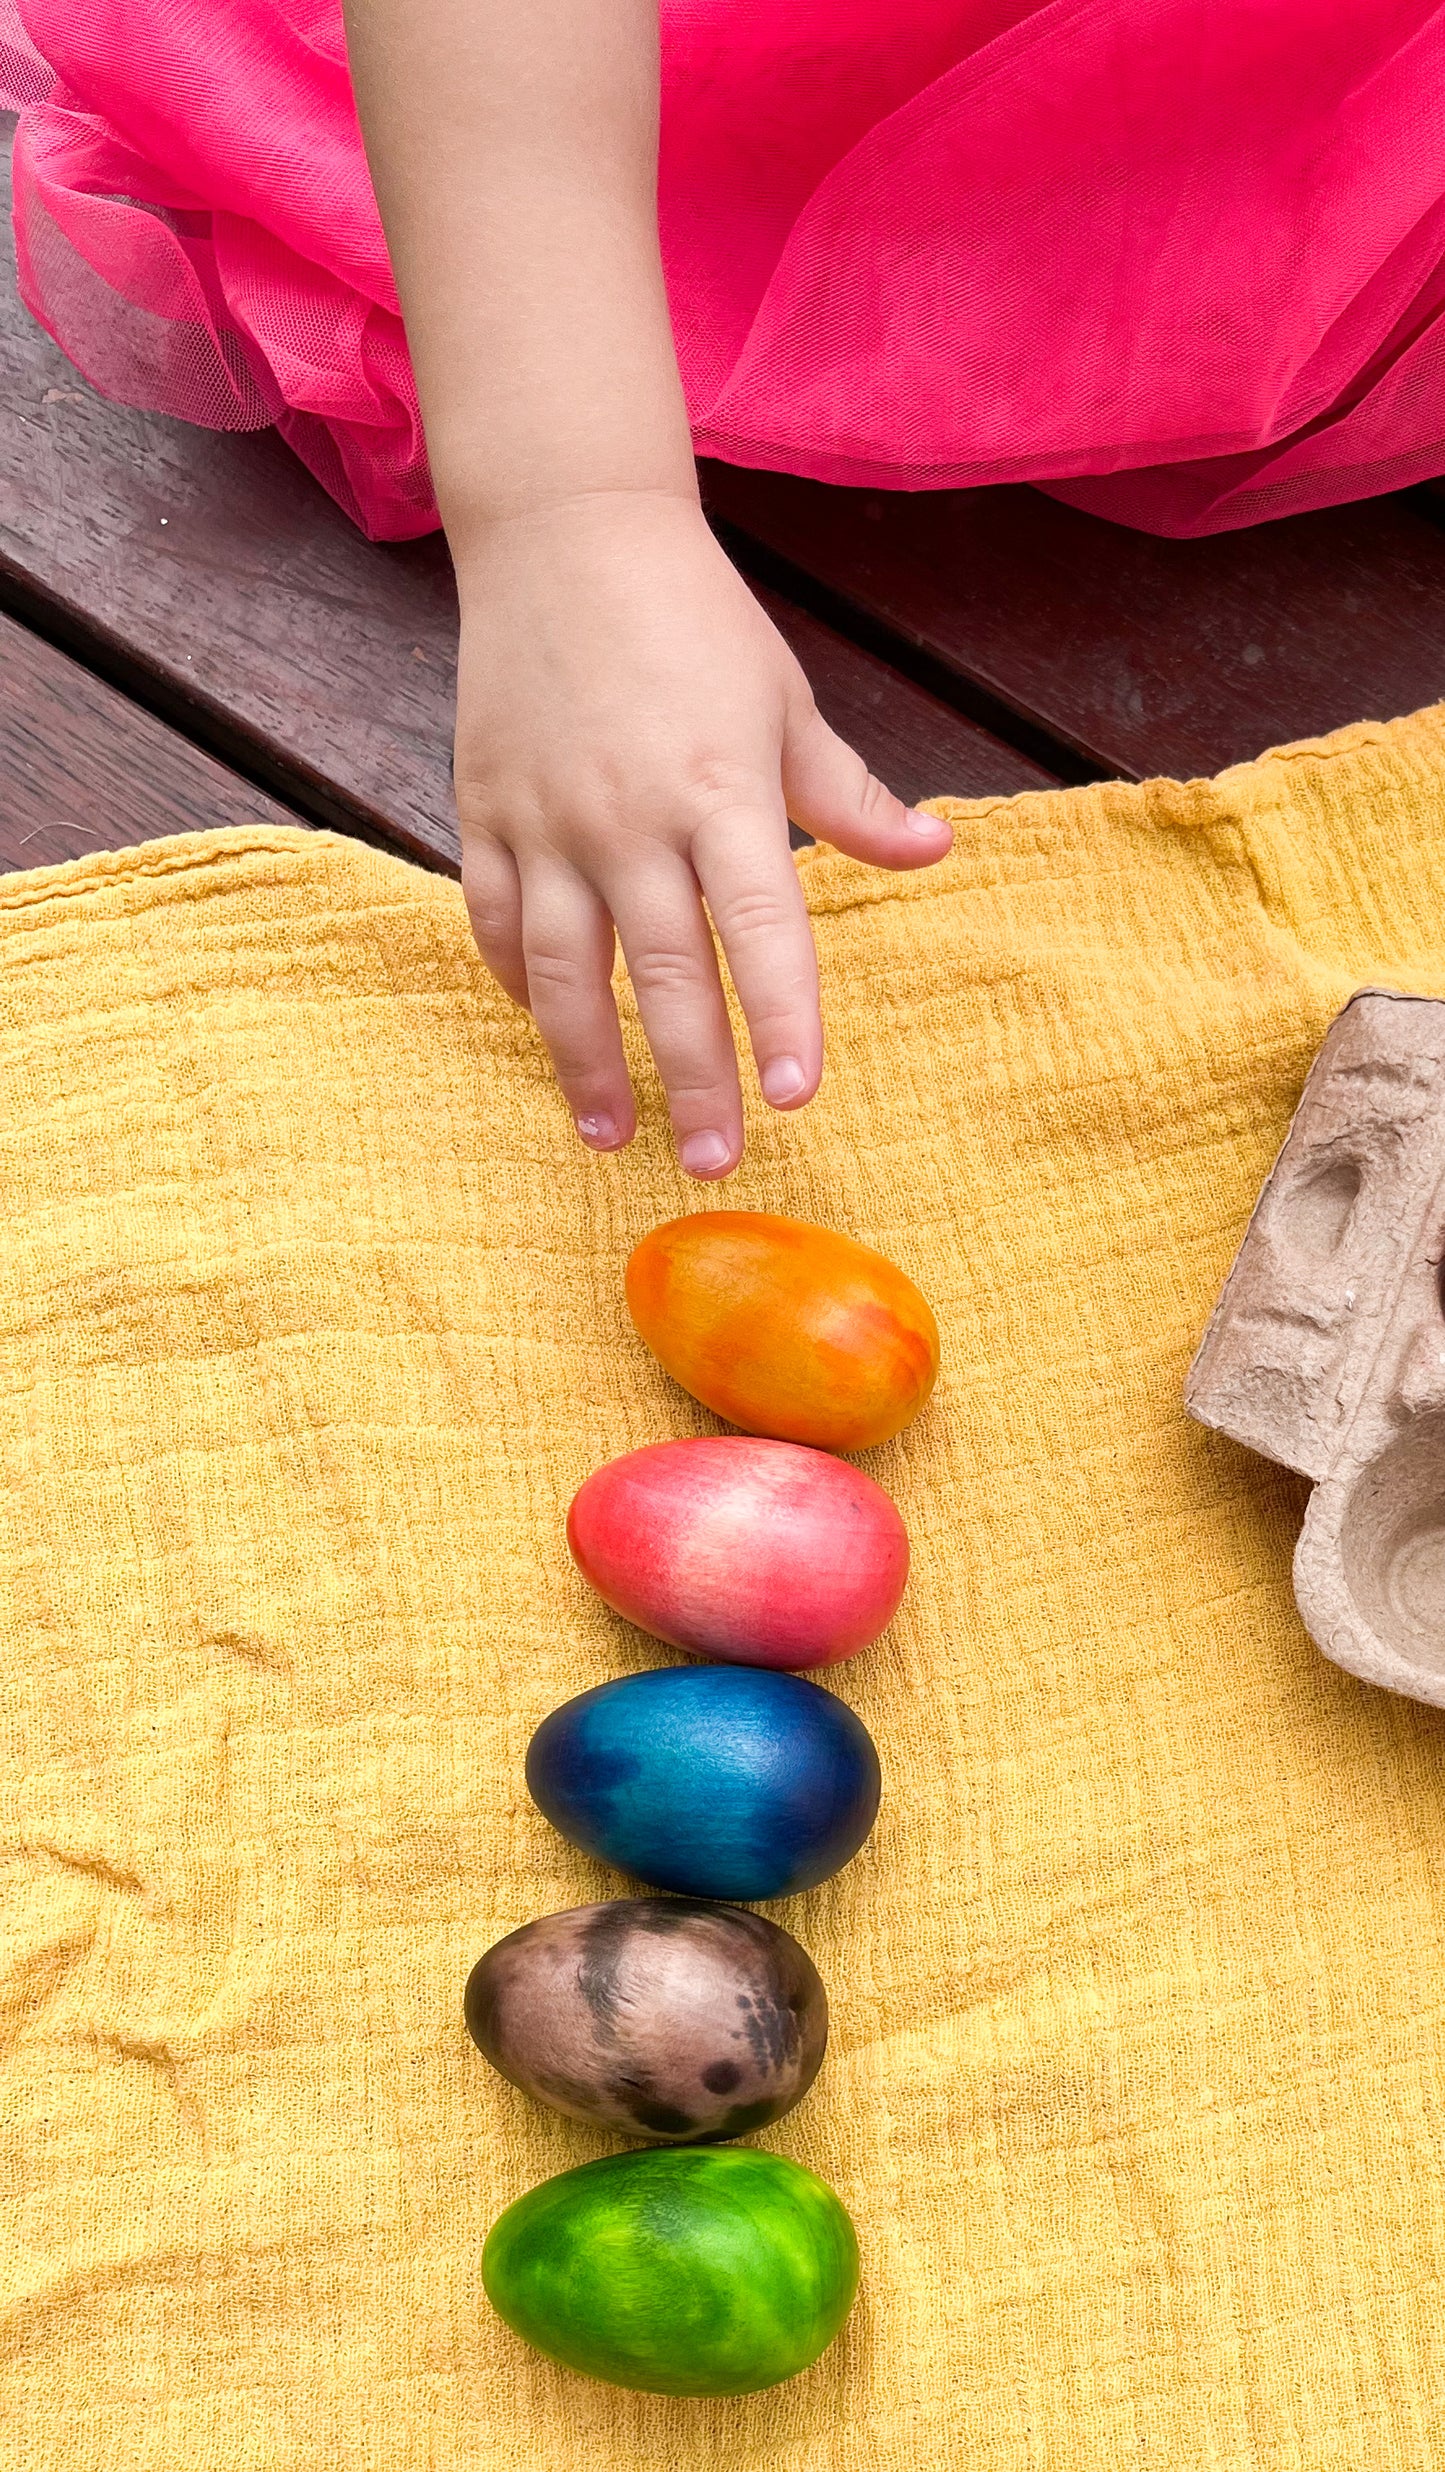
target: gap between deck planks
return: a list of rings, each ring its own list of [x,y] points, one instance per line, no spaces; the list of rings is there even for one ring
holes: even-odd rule
[[[1167,541],[1108,524],[1015,486],[913,496],[833,488],[777,474],[705,465],[704,497],[739,560],[917,676],[956,678],[960,697],[980,720],[1008,729],[1062,772],[1074,764],[1090,775],[1208,774],[1293,739],[1319,735],[1357,719],[1390,719],[1445,696],[1445,530],[1410,492],[1197,540]]]
[[[51,645],[0,616],[0,871],[46,867],[102,849],[133,845],[163,835],[254,823],[295,825],[301,821]]]

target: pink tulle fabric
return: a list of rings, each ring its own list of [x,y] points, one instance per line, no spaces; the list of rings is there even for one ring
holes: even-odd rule
[[[1421,0],[705,0],[663,0],[664,88],[660,208],[669,293],[697,448],[726,460],[874,487],[915,489],[1028,479],[1095,511],[1161,534],[1203,533],[1388,489],[1445,470],[1445,7]],[[16,149],[16,231],[23,296],[85,375],[106,394],[218,428],[276,423],[323,483],[374,538],[407,538],[436,524],[406,344],[349,88],[339,0],[0,0],[0,87],[21,110]]]

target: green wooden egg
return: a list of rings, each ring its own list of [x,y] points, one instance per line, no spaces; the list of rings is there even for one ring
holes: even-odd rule
[[[666,2149],[613,2155],[550,2179],[523,2196],[496,2221],[481,2261],[485,2288],[497,2312],[536,2349],[575,2371],[619,2386],[674,2395],[727,2395],[764,2389],[807,2368],[836,2336],[852,2305],[858,2278],[858,2248],[852,2221],[834,2191],[804,2168],[770,2152],[735,2147]]]

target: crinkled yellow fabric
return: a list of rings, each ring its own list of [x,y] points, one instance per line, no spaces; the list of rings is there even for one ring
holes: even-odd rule
[[[1358,982],[1445,989],[1445,713],[1291,749],[1207,783],[1112,786],[953,807],[958,853],[933,875],[890,879],[821,852],[805,859],[832,1042],[826,1094],[801,1118],[754,1117],[749,1161],[726,1197],[853,1230],[916,1274],[939,1312],[945,1369],[929,1411],[870,1463],[906,1510],[916,1575],[892,1635],[832,1678],[880,1743],[887,1797],[874,1839],[841,1877],[778,1911],[814,1952],[833,1996],[833,2047],[814,2093],[765,2140],[825,2174],[857,2216],[866,2275],[847,2333],[811,2374],[758,2398],[686,2404],[590,2386],[532,2356],[488,2311],[478,2265],[489,2221],[530,2183],[606,2149],[496,2079],[463,2037],[459,1995],[479,1951],[525,1918],[626,1887],[552,1834],[522,1787],[529,1731],[564,1696],[658,1655],[588,1598],[563,1549],[568,1497],[605,1456],[707,1424],[632,1336],[622,1301],[623,1257],[651,1223],[709,1200],[671,1165],[655,1095],[636,1149],[601,1164],[575,1148],[531,1032],[480,973],[455,889],[344,840],[261,828],[156,844],[0,884],[0,1845],[5,1902],[0,2040],[0,2451],[12,2472],[1109,2472],[1421,2472],[1438,2464],[1445,2348],[1445,1715],[1366,1688],[1321,1660],[1294,1616],[1288,1571],[1303,1485],[1182,1419],[1180,1383],[1317,1040]]]

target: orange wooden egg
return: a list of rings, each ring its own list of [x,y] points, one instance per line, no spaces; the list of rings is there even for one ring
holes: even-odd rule
[[[866,1447],[897,1433],[923,1406],[935,1381],[940,1344],[933,1314],[917,1287],[886,1258],[837,1231],[767,1213],[707,1211],[662,1224],[638,1244],[627,1265],[625,1294],[636,1328],[670,1374],[712,1411],[748,1432],[847,1452]]]

